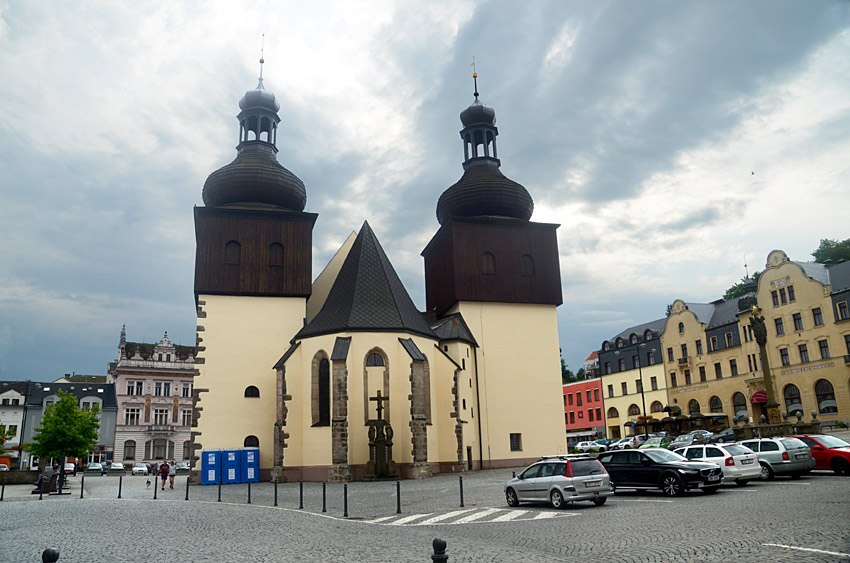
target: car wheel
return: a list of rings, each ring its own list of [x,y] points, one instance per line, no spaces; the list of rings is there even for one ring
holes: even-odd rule
[[[721,437],[716,440],[716,443],[724,443],[725,441],[725,439]]]
[[[593,504],[597,506],[601,506],[605,504],[607,500],[607,497],[597,497],[592,500]]]
[[[761,469],[760,480],[772,480],[774,477],[774,473],[772,469],[765,463],[761,463]]]
[[[834,458],[830,463],[830,467],[836,475],[850,475],[850,462],[842,458]]]
[[[519,501],[515,491],[511,488],[506,489],[506,501],[509,507],[515,507],[519,505]]]
[[[562,494],[559,490],[555,489],[550,494],[550,501],[553,507],[557,509],[561,509],[565,506],[565,502]]]
[[[683,486],[680,478],[673,474],[664,474],[661,479],[661,489],[666,496],[679,496],[682,492]]]
[[[719,486],[717,486],[713,487],[703,488],[704,493],[707,494],[713,494],[717,492],[720,488]]]
[[[738,486],[746,486],[749,482],[750,481],[745,479],[743,480],[736,480],[735,483]]]

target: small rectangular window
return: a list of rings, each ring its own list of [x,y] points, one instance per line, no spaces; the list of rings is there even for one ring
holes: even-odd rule
[[[808,353],[807,346],[806,344],[800,344],[798,347],[799,352],[801,361],[801,363],[805,363],[809,362],[809,357]]]
[[[17,434],[17,430],[18,426],[16,425],[9,425],[7,428],[7,436],[15,437]]]
[[[838,318],[839,321],[844,320],[850,318],[850,313],[848,310],[848,301],[842,301],[837,304]]]
[[[574,424],[575,422],[575,414],[574,412],[570,412],[570,423]]]
[[[753,368],[752,357],[751,355],[747,355],[748,363],[748,370],[749,372],[753,372]]]
[[[699,370],[700,380],[701,382],[705,382],[707,380],[705,366],[699,366]]]
[[[846,350],[847,348],[847,354],[850,355],[850,334],[844,336],[845,340]]]
[[[572,393],[568,393],[567,396],[568,403],[569,405],[573,405],[573,395]]]
[[[657,378],[653,376],[652,378],[651,376],[651,389],[653,390],[657,390],[658,388],[657,382]]]
[[[667,352],[668,357],[668,361],[673,362],[674,360],[674,355],[672,347],[668,347]]]
[[[636,392],[640,393],[641,392],[643,391],[642,386],[642,382],[640,379],[636,379],[635,382]]]
[[[593,421],[593,409],[589,409],[587,410],[588,414],[588,421]]]
[[[785,289],[781,288],[779,291],[781,304],[784,305],[788,303]]]
[[[597,420],[602,420],[601,409],[602,408],[596,408],[596,416]]]
[[[733,338],[733,334],[730,332],[726,332],[725,334],[726,346],[727,348],[732,347],[734,342]]]
[[[800,313],[795,313],[792,315],[794,326],[795,331],[802,331],[803,329],[803,324],[802,317]]]
[[[820,307],[812,309],[814,325],[817,326],[821,326],[824,324],[823,319],[821,308]]]
[[[594,389],[594,399],[595,401],[599,401],[600,399],[600,393],[599,389]]]
[[[162,396],[162,382],[155,382],[154,386],[155,390],[155,396]]]
[[[671,381],[671,387],[675,388],[676,386],[677,388],[677,378],[675,373],[673,372],[670,373]]]
[[[696,340],[696,351],[697,355],[702,355],[703,353],[703,348],[702,341],[700,340]]]
[[[789,366],[790,362],[789,353],[787,348],[781,348],[780,351],[781,365],[784,366]]]
[[[187,398],[192,396],[192,384],[190,383],[183,383],[182,386],[182,397]]]
[[[510,433],[510,451],[522,451],[521,433]]]
[[[627,382],[621,382],[621,390],[623,395],[627,395],[628,393],[627,386]]]
[[[780,336],[785,334],[784,329],[783,321],[781,317],[775,319],[775,324],[776,336]]]
[[[737,360],[735,359],[730,359],[730,368],[731,376],[737,376],[738,374]]]
[[[721,363],[718,362],[714,364],[715,368],[716,379],[722,379],[723,375],[722,374],[722,367]]]
[[[771,292],[772,301],[774,307],[778,307],[779,303],[778,292],[775,290]]]
[[[592,390],[588,389],[586,391],[586,398],[589,403],[592,399],[591,391]]]
[[[618,372],[624,372],[625,370],[625,364],[623,359],[619,359],[618,362]]]
[[[611,369],[610,362],[605,362],[604,366],[605,370],[605,374],[611,374]]]
[[[576,402],[577,406],[582,406],[582,396],[581,392],[577,392],[576,395]]]
[[[685,385],[691,385],[691,371],[686,369],[684,372],[685,380]]]
[[[796,301],[794,287],[790,284],[787,288],[789,301],[793,303],[794,302]]]
[[[609,398],[613,398],[614,396],[614,390],[613,385],[610,384],[606,387],[608,388],[608,392]]]
[[[822,359],[830,359],[830,354],[829,349],[828,340],[822,340],[818,342],[821,356]]]
[[[688,354],[687,348],[687,344],[681,344],[681,357],[683,358],[687,358]]]
[[[192,422],[192,410],[188,409],[186,409],[182,411],[182,426],[191,426]]]
[[[715,336],[711,336],[710,339],[710,350],[708,351],[716,351],[717,349],[717,337]]]

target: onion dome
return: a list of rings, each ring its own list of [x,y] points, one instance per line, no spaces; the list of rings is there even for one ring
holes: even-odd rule
[[[437,206],[437,218],[441,226],[453,218],[488,217],[513,218],[528,221],[533,213],[534,204],[530,194],[523,186],[504,176],[500,170],[500,162],[497,157],[496,138],[498,131],[495,125],[496,118],[494,109],[481,103],[477,89],[477,74],[473,73],[475,88],[473,103],[459,115],[464,128],[460,132],[464,145],[464,173],[460,180],[445,191],[439,199]]]
[[[240,124],[240,135],[236,159],[232,162],[209,175],[203,187],[203,200],[205,205],[212,207],[230,205],[282,208],[295,211],[302,211],[306,205],[306,190],[302,181],[277,161],[276,135],[280,118],[277,113],[280,106],[274,95],[263,87],[262,68],[264,59],[260,58],[261,68],[257,88],[246,92],[239,102],[240,112],[237,117]]]

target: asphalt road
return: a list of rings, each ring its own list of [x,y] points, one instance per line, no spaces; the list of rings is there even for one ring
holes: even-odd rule
[[[322,512],[322,484],[304,483],[304,509],[299,509],[300,491],[298,482],[278,486],[278,507],[274,507],[274,485],[266,483],[252,485],[249,505],[247,485],[224,486],[220,503],[217,486],[192,486],[186,502],[186,476],[178,476],[175,489],[154,490],[143,476],[123,477],[118,500],[118,476],[71,478],[70,494],[62,497],[29,495],[30,487],[7,487],[0,508],[0,561],[39,561],[43,548],[58,548],[61,562],[178,560],[182,562],[209,561],[430,561],[432,539],[438,537],[447,541],[449,561],[837,561],[850,562],[850,479],[819,471],[799,480],[783,478],[742,487],[726,486],[714,496],[696,492],[670,499],[658,493],[620,491],[600,508],[584,502],[559,511],[540,504],[509,509],[503,499],[503,484],[512,474],[508,469],[463,474],[464,507],[460,508],[460,483],[457,475],[440,475],[427,480],[401,482],[401,514],[396,513],[396,482],[348,484],[348,518],[344,517],[343,485],[326,486],[326,512]]]

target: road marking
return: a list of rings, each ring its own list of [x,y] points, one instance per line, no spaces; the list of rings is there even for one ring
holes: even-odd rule
[[[485,509],[465,517],[459,519],[453,522],[454,524],[458,524],[470,522],[477,520],[494,513],[499,511],[499,509]]]
[[[542,512],[538,514],[533,518],[535,520],[553,518],[561,516],[562,515],[554,512]]]
[[[796,482],[792,481],[784,482],[777,482],[761,482],[761,484],[768,485],[783,485],[810,486],[812,483],[804,482]]]
[[[391,515],[393,516],[389,516],[381,517],[370,520],[370,522],[377,523],[391,519],[395,517],[395,515]]]
[[[642,502],[665,503],[671,503],[676,501],[670,500],[664,500],[642,499],[627,499],[617,498],[615,502]]]
[[[836,556],[850,558],[850,554],[844,553],[827,551],[818,549],[801,547],[785,545],[781,544],[765,543],[764,546],[770,546],[783,548],[817,553]]]
[[[415,525],[426,525],[435,523],[440,522],[447,519],[452,518],[461,514],[467,513],[476,509],[466,509],[462,510],[459,510],[436,516],[433,517],[418,523]]]
[[[530,511],[520,510],[513,510],[515,511],[510,511],[506,513],[491,520],[493,522],[503,522],[512,520],[524,515]]]
[[[428,514],[416,514],[400,518],[399,519],[389,523],[391,525],[402,525],[417,519],[428,516]]]

